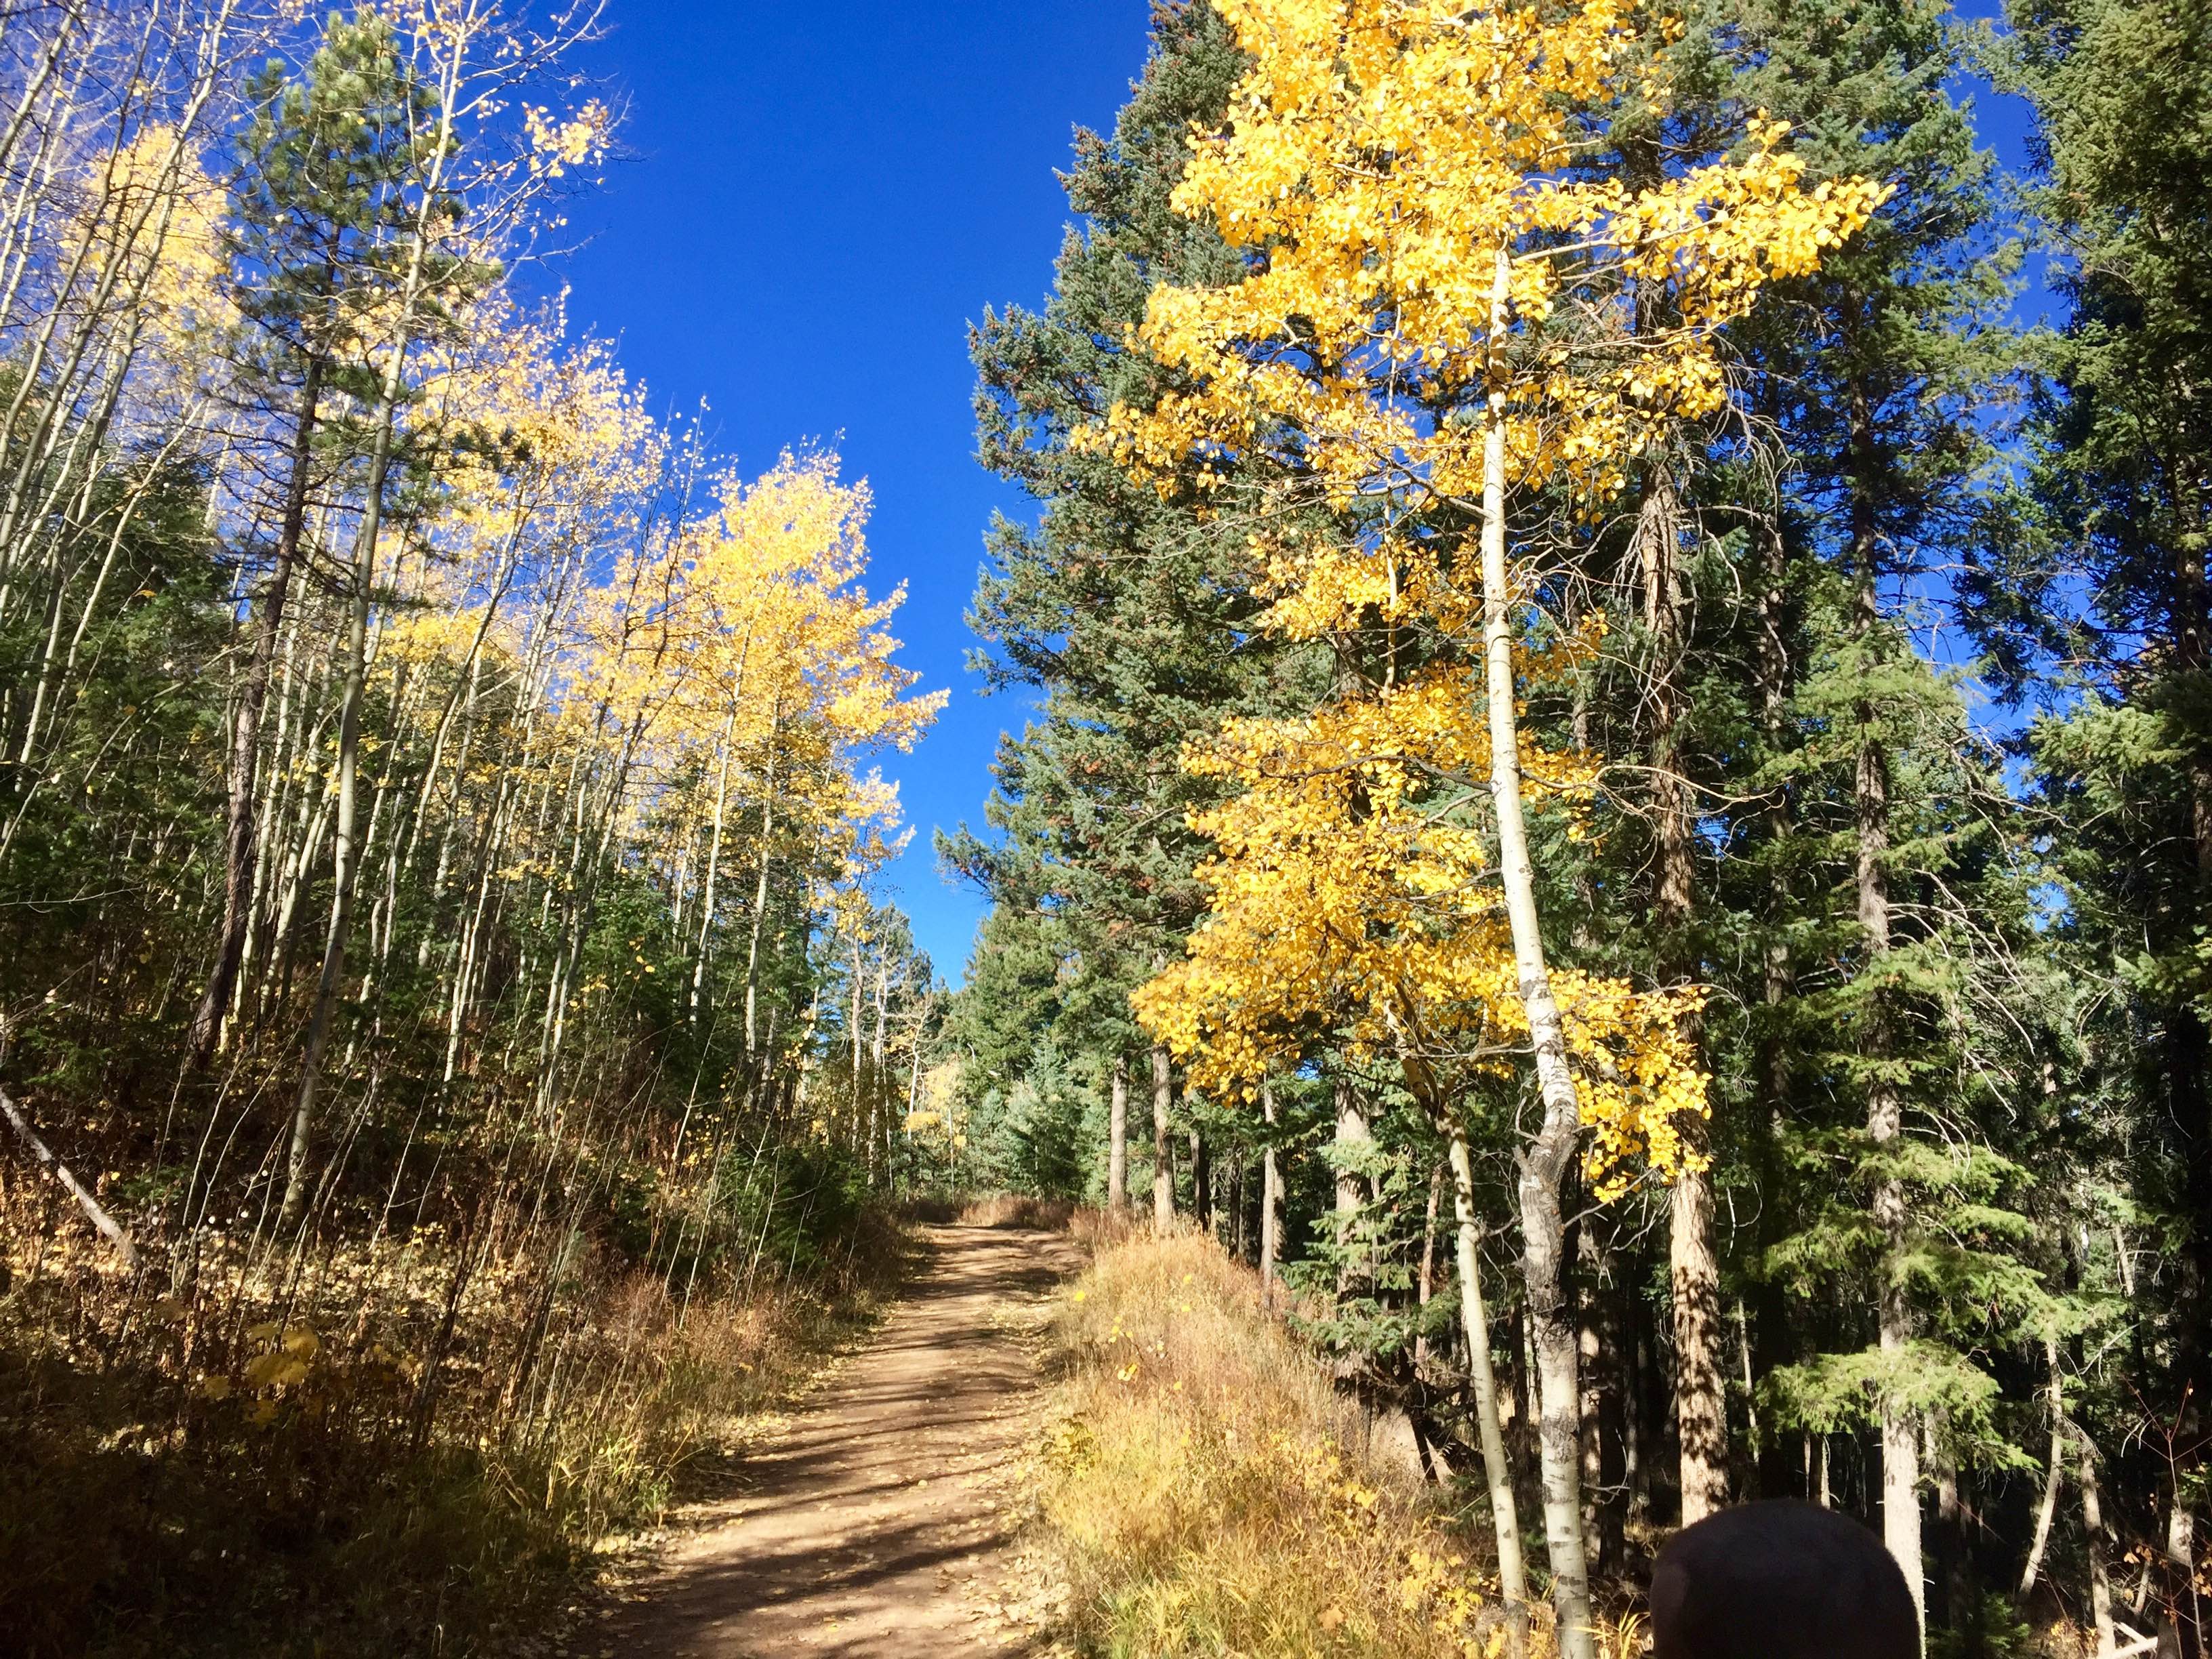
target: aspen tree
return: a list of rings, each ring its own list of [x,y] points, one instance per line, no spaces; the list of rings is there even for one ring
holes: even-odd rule
[[[1491,827],[1504,898],[1504,937],[1492,934],[1531,1050],[1543,1118],[1520,1160],[1523,1263],[1540,1377],[1546,1521],[1564,1652],[1584,1659],[1593,1641],[1577,1488],[1574,1333],[1563,1292],[1560,1190],[1584,1124],[1564,1013],[1545,952],[1522,803],[1533,767],[1519,740],[1516,658],[1531,571],[1508,556],[1508,491],[1560,477],[1589,489],[1608,486],[1661,422],[1711,411],[1725,398],[1714,337],[1772,277],[1813,270],[1882,199],[1878,185],[1840,180],[1803,191],[1778,125],[1754,122],[1750,154],[1644,188],[1562,172],[1579,137],[1621,94],[1627,15],[1604,0],[1557,13],[1498,7],[1468,12],[1382,0],[1285,0],[1225,7],[1254,64],[1234,100],[1234,131],[1199,144],[1176,205],[1267,257],[1239,283],[1154,290],[1142,335],[1150,350],[1195,380],[1141,410],[1117,404],[1094,440],[1141,472],[1206,459],[1224,475],[1252,454],[1296,453],[1334,503],[1381,497],[1407,515],[1368,544],[1275,549],[1276,626],[1319,629],[1369,596],[1481,653]],[[1475,603],[1462,562],[1448,562],[1416,516],[1446,503],[1471,508],[1477,522]],[[1669,289],[1674,327],[1641,336],[1624,301],[1640,284]],[[1656,1132],[1669,1141],[1679,1091],[1662,1084]],[[1259,750],[1246,764],[1255,782],[1291,769]],[[1401,683],[1377,702],[1387,715],[1411,707]]]

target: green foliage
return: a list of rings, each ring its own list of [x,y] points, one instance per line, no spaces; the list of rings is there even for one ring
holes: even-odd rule
[[[1085,1197],[1093,1182],[1095,1160],[1090,1154],[1104,1139],[1090,1112],[1091,1094],[1050,1036],[1038,1038],[1012,1081],[990,1085],[977,1101],[969,1119],[969,1155],[981,1186],[1047,1197]]]
[[[1183,820],[1210,793],[1176,764],[1184,740],[1231,712],[1297,698],[1303,669],[1256,639],[1243,533],[1212,519],[1193,484],[1161,492],[1133,482],[1109,459],[1072,449],[1068,435],[1113,401],[1160,384],[1163,372],[1125,341],[1154,282],[1226,279],[1240,268],[1237,254],[1169,209],[1191,125],[1218,121],[1242,64],[1225,24],[1203,3],[1158,7],[1152,55],[1111,137],[1081,132],[1066,188],[1082,223],[1061,246],[1053,298],[1042,312],[990,313],[972,334],[981,459],[1042,505],[1036,526],[999,519],[969,621],[987,645],[976,662],[994,690],[1034,685],[1044,691],[1037,718],[1001,746],[988,817],[995,837],[963,832],[940,842],[940,857],[990,893],[1000,912],[1032,911],[1059,953],[1057,1010],[1073,1049],[1133,1057],[1142,1046],[1125,996],[1176,951],[1203,907],[1194,871],[1203,848]],[[988,940],[976,973],[997,973]]]

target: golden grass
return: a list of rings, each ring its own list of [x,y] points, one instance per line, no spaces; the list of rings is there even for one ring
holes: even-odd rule
[[[1072,1636],[1082,1651],[1121,1656],[1388,1656],[1394,1659],[1459,1659],[1504,1651],[1504,1620],[1468,1540],[1444,1522],[1413,1482],[1360,1457],[1355,1412],[1337,1396],[1325,1372],[1259,1304],[1257,1279],[1207,1238],[1131,1237],[1107,1244],[1064,1301],[1055,1333],[1066,1367],[1063,1419],[1046,1445],[1042,1514],[1068,1587]]]
[[[1066,1231],[1077,1210],[1073,1201],[1013,1194],[999,1194],[972,1200],[962,1207],[957,1218],[961,1224],[1000,1228]]]

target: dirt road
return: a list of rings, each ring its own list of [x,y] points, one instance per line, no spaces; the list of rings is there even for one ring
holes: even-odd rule
[[[605,1635],[620,1659],[763,1659],[795,1654],[878,1658],[967,1652],[1023,1653],[1031,1644],[1028,1625],[1006,1609],[1024,1592],[1014,1580],[1011,1486],[1041,1404],[1039,1377],[1030,1341],[1048,1292],[1076,1263],[1076,1250],[1060,1235],[945,1225],[923,1230],[931,1257],[871,1343],[834,1375],[794,1419],[789,1433],[744,1464],[733,1492],[696,1517],[705,1523],[672,1550]]]

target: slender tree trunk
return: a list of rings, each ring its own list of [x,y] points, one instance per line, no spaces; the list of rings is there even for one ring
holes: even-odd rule
[[[2166,1567],[2172,1590],[2171,1605],[2175,1624],[2175,1635],[2183,1659],[2198,1659],[2203,1651],[2203,1633],[2204,1623],[2195,1545],[2196,1517],[2181,1490],[2171,1492],[2165,1544]],[[2094,1455],[2084,1437],[2085,1458]],[[2088,1476],[2085,1474],[2085,1506],[2087,1501]],[[2101,1570],[2101,1562],[2093,1557],[2093,1569]],[[2185,1463],[2175,1474],[2185,1476]],[[2203,1449],[2199,1446],[2193,1454],[2201,1458]]]
[[[2212,1035],[2198,1002],[2185,994],[2172,998],[2166,1016],[2166,1113],[2181,1156],[2183,1205],[2193,1221],[2173,1261],[2177,1382],[2182,1390],[2176,1426],[2185,1447],[2184,1474],[2196,1473],[2212,1449]],[[2203,535],[2175,537],[2179,564],[2171,646],[2176,684],[2195,697],[2212,678],[2212,576]],[[2212,759],[2191,749],[2186,758],[2197,921],[2212,911]],[[2182,1659],[2197,1659],[2209,1650],[2191,1544],[2168,1538]],[[2198,489],[2185,482],[2175,484],[2169,504],[2176,523],[2202,526],[2208,515]],[[2185,1540],[2193,1538],[2196,1516],[2178,1498],[2172,1522]],[[2174,477],[2185,480],[2190,471],[2176,467]]]
[[[2061,1490],[2067,1449],[2067,1430],[2063,1410],[2063,1378],[2058,1346],[2055,1340],[2046,1337],[2044,1346],[2047,1370],[2046,1396],[2051,1420],[2051,1439],[2045,1486],[2037,1509],[2032,1542],[2016,1593],[2023,1604],[2033,1593],[2044,1559]]]
[[[189,1043],[192,1066],[203,1070],[211,1058],[230,1003],[252,923],[258,863],[255,787],[262,714],[278,645],[293,572],[305,525],[314,435],[319,418],[323,365],[319,357],[309,357],[302,385],[293,434],[282,519],[269,581],[255,617],[256,639],[237,704],[228,768],[224,913],[215,963],[191,1024]]]
[[[759,1085],[763,1054],[758,1042],[757,1007],[762,945],[769,894],[780,725],[781,705],[780,697],[771,711],[763,767],[761,842],[746,963],[744,1001],[745,1078],[748,1092]]]
[[[860,942],[856,935],[852,945],[848,1021],[850,1030],[851,1066],[851,1109],[854,1140],[859,1141],[860,1104],[863,1091],[863,1040],[862,1005],[865,986]]]
[[[1529,1031],[1543,1115],[1537,1133],[1521,1153],[1518,1187],[1523,1234],[1523,1277],[1541,1395],[1540,1434],[1546,1528],[1562,1659],[1596,1659],[1587,1555],[1581,1520],[1577,1434],[1579,1395],[1576,1332],[1564,1285],[1562,1190],[1579,1142],[1579,1107],[1563,1027],[1547,969],[1521,793],[1516,682],[1505,545],[1505,393],[1493,374],[1486,423],[1481,545],[1487,697],[1500,876],[1514,946],[1520,994]],[[1509,253],[1502,246],[1495,255],[1491,334],[1502,343],[1511,273]]]
[[[1263,1151],[1263,1172],[1260,1269],[1264,1305],[1272,1308],[1276,1298],[1281,1244],[1282,1193],[1273,1131],[1277,1123],[1277,1107],[1270,1080],[1262,1080],[1261,1108],[1269,1136]]]
[[[1164,1045],[1155,1045],[1152,1051],[1152,1111],[1154,1167],[1153,1178],[1153,1216],[1155,1229],[1163,1233],[1171,1231],[1176,1215],[1170,1117],[1172,1101],[1171,1056]]]
[[[1355,1294],[1371,1278],[1364,1254],[1356,1246],[1361,1212],[1367,1200],[1367,1183],[1362,1167],[1372,1152],[1373,1137],[1364,1105],[1348,1078],[1339,1077],[1334,1085],[1335,1199],[1334,1236],[1340,1255],[1336,1286],[1340,1297]]]
[[[1976,1600],[1955,1458],[1951,1442],[1948,1412],[1937,1406],[1921,1416],[1923,1465],[1933,1474],[1936,1517],[1931,1578],[1937,1607],[1934,1622],[1947,1629],[1960,1631]],[[1978,1648],[1972,1639],[1972,1626],[1968,1622],[1962,1626],[1970,1635],[1966,1652],[1978,1655]]]
[[[1626,1299],[1626,1319],[1620,1358],[1624,1370],[1623,1402],[1623,1469],[1626,1488],[1626,1520],[1644,1522],[1651,1515],[1651,1474],[1655,1462],[1650,1448],[1650,1417],[1647,1373],[1650,1368],[1650,1313],[1646,1301],[1639,1297]]]
[[[4,1091],[0,1091],[0,1111],[37,1160],[70,1194],[95,1229],[111,1244],[126,1268],[135,1272],[142,1263],[139,1253],[125,1231],[40,1138],[20,1108]]]
[[[1193,1188],[1192,1212],[1194,1221],[1201,1232],[1211,1232],[1214,1220],[1210,1157],[1200,1131],[1194,1122],[1188,1130],[1188,1138]]]
[[[2186,1246],[2176,1253],[2172,1300],[2176,1342],[2173,1370],[2181,1392],[2175,1423],[2183,1460],[2176,1474],[2185,1480],[2212,1451],[2212,1031],[2195,1006],[2184,1002],[2167,1013],[2167,1113],[2183,1143],[2185,1208],[2193,1220]],[[2178,1492],[2169,1511],[2164,1566],[2180,1659],[2200,1659],[2211,1650],[2195,1556],[2196,1513]],[[2199,884],[2212,905],[2212,781],[2201,767],[2194,769]]]
[[[1675,1181],[1670,1195],[1669,1263],[1675,1342],[1675,1411],[1679,1439],[1682,1524],[1689,1525],[1725,1505],[1728,1500],[1728,1437],[1724,1407],[1717,1261],[1712,1241],[1712,1205],[1708,1172],[1687,1170]]]
[[[884,1089],[884,1024],[886,982],[884,965],[879,960],[878,982],[877,1028],[870,1054],[868,1100],[866,1116],[866,1146],[865,1160],[868,1186],[873,1191],[878,1176],[878,1151]]]
[[[2022,1605],[2035,1591],[2035,1580],[2044,1569],[2044,1553],[2051,1545],[2051,1522],[2059,1510],[2059,1488],[2066,1479],[2066,1404],[2059,1396],[2059,1358],[2057,1343],[2044,1342],[2044,1357],[2051,1366],[2051,1461],[2044,1468],[2044,1493],[2035,1505],[2035,1536],[2028,1546],[2028,1559],[2020,1570],[2020,1592],[2016,1595]]]
[[[719,748],[716,787],[711,820],[709,850],[702,896],[687,1016],[696,1032],[702,1018],[705,978],[712,939],[712,928],[717,908],[717,890],[727,801],[729,771],[737,712],[734,704],[726,721]]]
[[[1425,1205],[1421,1251],[1416,1282],[1417,1308],[1424,1313],[1432,1299],[1437,1240],[1441,1198],[1446,1170],[1441,1163],[1432,1170]],[[1416,1334],[1413,1352],[1413,1364],[1417,1380],[1428,1358],[1428,1339],[1425,1329]]]
[[[1653,463],[1646,477],[1637,532],[1652,654],[1647,702],[1652,712],[1650,770],[1656,860],[1653,915],[1665,962],[1662,973],[1669,984],[1689,984],[1696,978],[1694,946],[1688,935],[1694,911],[1693,812],[1680,751],[1680,723],[1687,710],[1679,679],[1686,643],[1679,556],[1681,514],[1673,473],[1662,459]],[[1669,1275],[1676,1350],[1675,1383],[1682,1524],[1692,1524],[1725,1504],[1728,1498],[1725,1392],[1722,1376],[1718,1272],[1713,1238],[1710,1176],[1704,1168],[1685,1168],[1674,1182],[1669,1212]],[[1678,1124],[1689,1158],[1704,1157],[1708,1141],[1706,1121],[1686,1115]]]
[[[2111,1654],[2115,1647],[2111,1590],[2105,1559],[2100,1492],[2095,1468],[2096,1452],[2086,1432],[2078,1434],[2078,1464],[2093,1621],[2100,1655]]]
[[[1504,1441],[1486,1316],[1480,1285],[1479,1255],[1480,1234],[1475,1206],[1471,1159],[1466,1135],[1455,1121],[1447,1128],[1456,1224],[1455,1251],[1462,1320],[1469,1357],[1469,1374],[1498,1553],[1500,1594],[1508,1611],[1510,1647],[1516,1659],[1526,1653],[1528,1640],[1528,1593],[1516,1501]]]
[[[1601,1216],[1585,1214],[1577,1229],[1577,1253],[1582,1266],[1580,1342],[1583,1389],[1582,1456],[1586,1533],[1593,1538],[1596,1569],[1601,1575],[1618,1572],[1625,1558],[1624,1397],[1629,1370],[1620,1310],[1622,1298],[1611,1231]]]
[[[1772,861],[1761,965],[1761,1004],[1756,1048],[1754,1140],[1761,1191],[1779,1191],[1789,1103],[1790,1051],[1782,1030],[1783,1010],[1795,984],[1786,927],[1793,910],[1784,849],[1792,833],[1792,809],[1788,789],[1777,786],[1763,811]],[[1783,506],[1778,498],[1760,533],[1756,685],[1759,718],[1769,756],[1778,759],[1787,750],[1792,670],[1786,636],[1788,558],[1781,527]],[[1753,1295],[1756,1372],[1766,1376],[1794,1358],[1790,1302],[1778,1277],[1768,1275],[1756,1280]],[[1758,1444],[1759,1497],[1781,1497],[1795,1481],[1799,1494],[1810,1497],[1810,1470],[1791,1471],[1782,1435],[1771,1431]],[[1762,1207],[1754,1248],[1763,1249],[1778,1241],[1782,1224],[1775,1212]]]
[[[344,649],[344,673],[339,721],[332,902],[320,975],[306,1038],[295,1101],[281,1222],[288,1227],[297,1221],[307,1194],[307,1176],[317,1093],[344,966],[361,854],[356,837],[357,780],[362,709],[367,671],[367,642],[384,490],[392,441],[398,392],[396,349],[394,371],[386,378],[382,416],[372,455],[362,517],[357,536]]]
[[[1128,1068],[1126,1056],[1116,1055],[1111,1076],[1107,1182],[1107,1207],[1116,1212],[1127,1207]]]
[[[1893,1397],[1883,1400],[1881,1422],[1882,1502],[1885,1541],[1913,1591],[1916,1608],[1924,1610],[1923,1530],[1919,1490],[1918,1434],[1911,1409]],[[1912,1322],[1905,1292],[1886,1268],[1880,1275],[1878,1310],[1880,1348],[1897,1364],[1911,1342]],[[1892,1152],[1901,1137],[1901,1102],[1893,1083],[1880,1078],[1869,1090],[1869,1133],[1878,1152]],[[1873,1204],[1874,1218],[1889,1242],[1890,1259],[1902,1251],[1906,1227],[1905,1197],[1901,1180],[1886,1176],[1876,1183]],[[1870,894],[1878,904],[1880,884],[1862,881],[1863,921],[1870,913],[1865,903]]]

